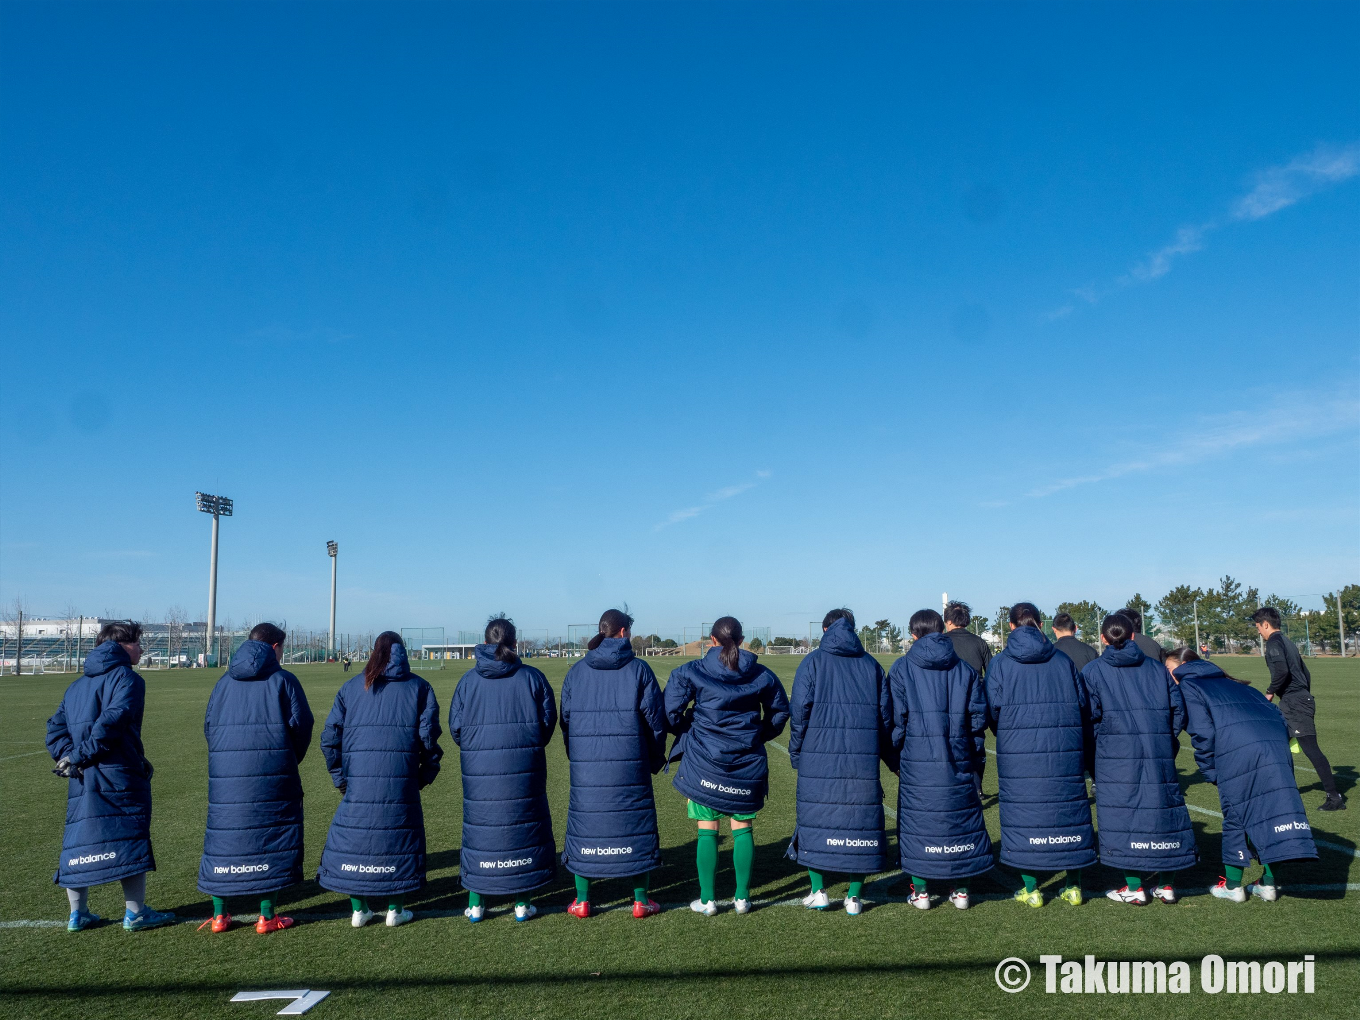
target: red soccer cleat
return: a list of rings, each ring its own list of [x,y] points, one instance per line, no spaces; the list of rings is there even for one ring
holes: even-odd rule
[[[574,898],[567,908],[567,912],[571,915],[580,918],[588,918],[590,915],[590,907],[588,901],[582,902]]]
[[[211,933],[222,933],[227,931],[231,925],[232,921],[232,917],[228,912],[215,916],[204,922],[197,927],[200,931],[205,927],[211,926]]]
[[[258,918],[255,927],[256,933],[265,934],[286,929],[295,925],[293,918],[275,914],[275,917],[267,919],[262,916]]]
[[[649,898],[646,903],[634,902],[633,907],[633,916],[639,919],[649,917],[657,914],[661,912],[661,906],[656,902]]]

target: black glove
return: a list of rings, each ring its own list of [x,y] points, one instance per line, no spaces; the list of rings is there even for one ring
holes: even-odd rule
[[[347,789],[347,783],[341,782],[336,788],[342,796],[346,793]]]
[[[143,763],[145,778],[150,780],[154,774],[154,768],[150,761],[144,758],[143,759]]]

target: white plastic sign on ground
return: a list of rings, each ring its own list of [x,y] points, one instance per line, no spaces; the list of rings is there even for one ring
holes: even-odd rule
[[[233,996],[230,1002],[241,1002],[277,999],[290,999],[294,1001],[279,1011],[277,1015],[302,1015],[330,994],[329,991],[321,990],[295,989],[297,990],[277,990],[243,991]]]

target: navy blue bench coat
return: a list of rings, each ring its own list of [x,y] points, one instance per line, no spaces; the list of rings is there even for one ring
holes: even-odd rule
[[[66,821],[59,867],[52,880],[64,888],[84,888],[156,870],[149,832],[152,806],[149,765],[143,751],[141,734],[146,684],[119,643],[106,640],[88,653],[84,675],[68,686],[57,712],[48,720],[46,746],[54,762],[66,757],[84,773],[68,780]]]
[[[233,655],[227,672],[214,687],[205,713],[204,732],[208,747],[208,812],[197,887],[203,892],[219,897],[270,893],[303,880],[303,795],[298,766],[307,751],[313,732],[314,718],[297,677],[281,668],[271,646],[261,641],[245,641]]]
[[[316,879],[323,888],[348,895],[402,895],[422,889],[426,876],[426,842],[420,791],[436,779],[441,761],[439,707],[430,683],[410,671],[405,647],[394,643],[388,665],[371,689],[365,689],[363,673],[348,680],[338,693],[323,730],[321,748],[334,785],[344,792],[328,833]]]
[[[561,861],[571,872],[591,879],[641,875],[661,865],[661,856],[652,778],[665,764],[666,717],[662,693],[650,666],[635,655],[628,639],[606,638],[570,668],[562,685],[560,715],[562,738],[570,764],[570,790],[565,847]]]
[[[450,705],[449,731],[461,750],[460,756],[464,799],[460,875],[464,888],[482,895],[522,894],[550,882],[556,875],[557,853],[546,789],[546,747],[556,729],[557,709],[553,691],[541,671],[518,662],[501,662],[495,658],[496,645],[479,644],[475,648],[476,666],[460,677]]]
[[[760,663],[754,653],[740,649],[737,670],[728,670],[719,659],[720,649],[712,647],[703,658],[679,666],[670,673],[664,692],[669,727],[678,735],[670,753],[670,760],[681,759],[672,786],[691,800],[723,814],[748,814],[760,811],[768,791],[768,762],[764,744],[781,734],[789,718],[789,703],[785,690],[776,675]]]
[[[1130,873],[1183,869],[1196,863],[1197,851],[1189,816],[1179,784],[1175,761],[1179,746],[1176,738],[1185,725],[1185,704],[1178,686],[1161,663],[1147,656],[1131,639],[1120,649],[1107,645],[1100,657],[1087,665],[1080,674],[1088,692],[1095,742],[1094,769],[1100,861]]]
[[[975,778],[985,763],[984,735],[987,723],[987,707],[983,685],[973,668],[959,659],[950,640],[944,634],[927,634],[916,640],[906,654],[894,662],[889,675],[894,703],[894,745],[900,748],[898,822],[901,870],[924,879],[961,879],[986,872],[993,867],[992,847],[986,828]]]
[[[797,774],[797,824],[786,855],[803,867],[852,875],[872,874],[890,868],[879,761],[897,766],[892,747],[892,693],[885,672],[876,659],[866,653],[848,619],[837,619],[824,633],[819,647],[805,655],[796,672],[791,699],[789,755]]]
[[[1087,695],[1075,664],[1035,627],[1025,625],[1011,631],[1005,649],[992,659],[985,680],[989,724],[995,734],[1000,807],[1001,862],[1028,873],[1087,868],[1097,863],[1097,848],[1085,780],[1086,744],[1089,722]]]
[[[1211,662],[1191,660],[1174,671],[1186,706],[1186,729],[1190,736],[1195,757],[1203,777],[1218,788],[1223,817],[1222,836],[1223,863],[1241,868],[1250,864],[1252,849],[1261,863],[1316,858],[1317,852],[1293,770],[1288,728],[1279,708],[1254,689],[1228,677]]]

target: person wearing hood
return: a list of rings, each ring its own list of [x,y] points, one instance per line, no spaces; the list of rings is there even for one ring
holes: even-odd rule
[[[213,897],[213,915],[209,923],[214,934],[229,930],[232,921],[227,902],[228,896],[259,896],[260,910],[255,931],[265,934],[294,926],[291,918],[277,915],[274,908],[280,890],[303,879],[303,795],[298,766],[308,750],[315,722],[298,679],[278,664],[287,633],[270,623],[257,624],[231,658],[227,673],[219,680],[209,699],[203,729],[208,746],[208,813],[197,888]]]
[[[886,674],[877,660],[866,653],[856,633],[854,615],[844,607],[826,613],[820,646],[804,656],[797,670],[791,698],[789,752],[791,763],[797,774],[797,824],[786,855],[808,870],[812,891],[802,902],[810,909],[825,910],[831,905],[825,889],[825,873],[845,874],[850,884],[843,906],[851,917],[862,913],[860,894],[866,875],[886,870],[889,866],[879,765],[880,759],[894,769],[897,764],[892,745],[892,697]]]
[[[993,868],[992,848],[984,820],[976,778],[984,761],[987,706],[983,683],[973,668],[958,658],[939,612],[927,608],[912,615],[908,628],[914,640],[908,652],[893,663],[889,675],[894,707],[893,745],[900,748],[898,821],[901,867],[911,878],[910,904],[919,909],[929,909],[928,880],[948,880],[951,884],[949,900],[958,910],[969,907],[967,880]]]
[[[145,698],[145,680],[132,668],[142,657],[140,624],[114,621],[101,627],[96,647],[86,656],[84,674],[67,688],[55,714],[47,722],[46,748],[56,764],[53,773],[68,780],[66,821],[58,869],[52,880],[67,891],[70,909],[67,931],[81,931],[101,920],[88,907],[88,887],[120,880],[125,904],[123,927],[129,931],[145,930],[176,922],[174,913],[157,911],[145,904],[146,873],[156,869],[149,832],[152,804],[150,781],[153,770],[144,753],[141,737]]]
[[[1157,659],[1147,656],[1133,640],[1138,628],[1123,612],[1104,617],[1101,630],[1103,653],[1080,673],[1087,691],[1095,742],[1093,777],[1095,785],[1100,858],[1106,865],[1124,871],[1126,885],[1106,893],[1113,901],[1142,906],[1150,902],[1147,884],[1152,884],[1151,897],[1175,904],[1174,873],[1192,865],[1198,860],[1193,831],[1174,763],[1179,748],[1177,736],[1185,727],[1185,703],[1178,687]]]
[[[1169,651],[1166,663],[1185,701],[1187,727],[1196,761],[1204,778],[1218,789],[1222,811],[1222,857],[1226,873],[1210,891],[1214,896],[1243,904],[1253,895],[1272,903],[1279,897],[1279,887],[1272,865],[1291,860],[1316,859],[1317,854],[1288,749],[1288,727],[1279,709],[1254,688],[1225,674],[1218,666],[1201,659],[1191,648]],[[1254,857],[1264,866],[1261,879],[1243,888],[1244,871]]]
[[[613,608],[603,614],[585,655],[568,670],[561,691],[560,721],[563,742],[570,765],[570,795],[563,863],[575,878],[576,896],[567,909],[571,916],[590,917],[590,880],[632,877],[634,918],[651,917],[662,909],[648,894],[650,871],[662,864],[652,778],[665,764],[666,715],[662,693],[651,668],[634,654],[631,644],[632,616]]]
[[[537,915],[528,893],[553,880],[556,874],[557,853],[547,793],[546,748],[558,724],[555,696],[543,673],[522,663],[517,654],[517,632],[511,621],[499,615],[487,622],[483,643],[474,647],[476,665],[459,679],[450,705],[449,726],[453,740],[459,745],[464,803],[459,876],[470,897],[464,914],[474,923],[484,919],[485,896],[515,896],[514,920],[524,922]]]
[[[343,794],[328,833],[316,879],[322,887],[351,897],[352,927],[363,927],[374,917],[370,896],[387,903],[386,925],[393,928],[413,920],[413,912],[405,908],[405,896],[424,887],[426,879],[426,840],[420,791],[436,779],[441,763],[439,708],[431,684],[411,671],[401,635],[387,630],[377,637],[363,672],[348,680],[340,689],[323,729],[321,748],[334,785]]]
[[[745,638],[739,621],[726,615],[712,625],[709,650],[704,657],[673,669],[663,692],[669,727],[677,736],[670,753],[670,761],[680,760],[672,786],[688,798],[687,816],[697,823],[696,862],[701,896],[690,904],[692,910],[710,917],[718,913],[715,891],[719,819],[730,817],[736,885],[733,908],[741,915],[750,912],[749,885],[754,853],[753,822],[768,792],[768,762],[764,744],[780,735],[789,718],[789,701],[780,680],[749,651],[740,648]]]
[[[992,661],[985,682],[989,726],[995,734],[1000,805],[1001,863],[1019,870],[1024,884],[1014,899],[1035,908],[1044,905],[1037,875],[1065,871],[1068,880],[1058,896],[1073,906],[1082,904],[1081,870],[1097,863],[1096,843],[1085,780],[1086,750],[1089,714],[1086,692],[1074,662],[1043,635],[1041,613],[1032,603],[1020,602],[1010,607],[1008,644]]]

